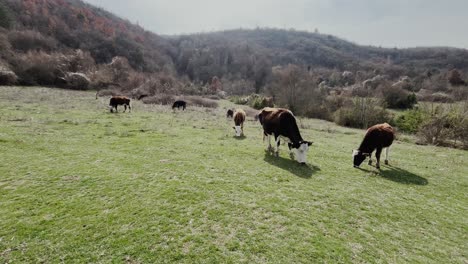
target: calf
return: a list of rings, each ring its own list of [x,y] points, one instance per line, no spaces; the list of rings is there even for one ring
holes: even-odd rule
[[[175,108],[180,109],[181,106],[184,111],[186,108],[186,102],[182,100],[178,100],[174,102],[172,106],[173,111],[174,109]]]
[[[234,111],[231,109],[230,108],[227,112],[226,117],[228,118],[232,118],[233,117]]]
[[[264,130],[264,141],[266,136],[268,139],[268,146],[267,151],[273,151],[271,144],[271,136],[275,136],[275,148],[274,152],[276,156],[279,156],[280,135],[288,142],[291,158],[293,158],[293,151],[297,161],[302,164],[306,164],[306,159],[307,153],[312,142],[303,140],[298,128],[295,117],[290,110],[279,108],[267,108],[269,107],[262,109],[258,115],[258,118]]]
[[[113,96],[110,98],[109,107],[111,114],[115,108],[115,112],[118,112],[117,108],[119,104],[124,106],[124,113],[127,109],[127,105],[129,109],[129,113],[131,110],[130,100],[128,97],[124,96]]]
[[[389,148],[394,140],[395,136],[393,128],[387,123],[379,124],[373,126],[368,129],[362,142],[358,149],[353,151],[353,161],[354,167],[359,167],[366,158],[369,157],[368,165],[372,164],[372,153],[375,149],[377,154],[375,154],[377,162],[376,164],[376,168],[380,169],[380,156],[383,148],[386,148],[386,155],[385,164],[388,165]]]
[[[233,127],[235,131],[237,137],[245,135],[243,133],[243,124],[246,118],[246,114],[244,110],[240,109],[236,109],[233,115],[235,126]]]

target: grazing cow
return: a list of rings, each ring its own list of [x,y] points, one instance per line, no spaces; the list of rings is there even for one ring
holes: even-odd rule
[[[181,106],[184,111],[186,108],[186,102],[182,100],[178,100],[174,102],[172,106],[172,110],[173,109],[175,108],[180,109]]]
[[[228,118],[232,118],[233,117],[234,111],[231,109],[230,108],[227,112],[226,117]]]
[[[131,110],[130,100],[128,97],[124,96],[112,96],[110,100],[109,107],[111,114],[115,108],[115,112],[118,112],[117,107],[119,105],[123,105],[124,107],[124,113],[127,109],[127,105],[129,109],[129,113]]]
[[[262,109],[258,115],[258,118],[264,130],[264,139],[265,141],[265,136],[268,137],[268,147],[267,151],[273,151],[277,157],[279,154],[280,136],[284,138],[288,142],[291,158],[293,158],[293,151],[297,161],[302,164],[306,164],[306,159],[307,153],[312,142],[303,140],[298,128],[295,117],[290,110],[279,108],[267,108]],[[271,138],[272,134],[275,138],[275,144],[276,150],[273,149],[271,145]]]
[[[372,163],[372,153],[375,149],[377,154],[375,154],[377,162],[376,164],[376,168],[380,169],[380,156],[383,148],[386,148],[386,155],[385,164],[388,165],[389,148],[391,145],[395,137],[394,129],[387,123],[382,124],[378,124],[373,126],[368,129],[364,138],[361,144],[358,149],[353,151],[353,161],[354,167],[359,167],[364,160],[369,156],[369,160],[368,164],[371,165]]]
[[[234,122],[235,124],[234,129],[237,137],[243,136],[243,124],[246,118],[246,114],[244,110],[240,109],[236,109],[233,115]]]

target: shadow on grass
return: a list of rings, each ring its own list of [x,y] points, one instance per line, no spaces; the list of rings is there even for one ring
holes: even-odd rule
[[[381,166],[381,170],[377,171],[373,171],[361,168],[357,168],[359,169],[366,172],[373,173],[383,178],[396,182],[404,184],[424,185],[428,185],[428,180],[424,178],[406,170],[388,165]]]
[[[243,140],[247,138],[245,137],[247,136],[243,135],[238,137],[237,136],[233,136],[234,139],[239,140]]]
[[[287,171],[299,177],[309,179],[315,171],[320,171],[320,168],[316,166],[307,164],[305,165],[299,164],[297,161],[282,157],[277,157],[268,153],[265,153],[265,155],[264,160],[272,165]]]

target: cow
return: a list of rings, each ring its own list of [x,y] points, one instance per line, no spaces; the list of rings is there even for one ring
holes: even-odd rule
[[[295,156],[297,161],[301,164],[305,164],[308,151],[313,142],[305,141],[300,134],[294,115],[290,110],[281,108],[270,108],[268,107],[263,109],[259,112],[258,117],[259,121],[263,128],[264,135],[263,139],[268,138],[268,144],[267,151],[269,152],[274,151],[275,156],[279,156],[280,136],[288,142],[291,158]],[[275,149],[272,148],[271,143],[271,136],[275,137]]]
[[[127,109],[127,105],[129,109],[129,113],[131,110],[130,100],[128,97],[124,96],[112,96],[110,99],[109,105],[109,109],[112,114],[114,108],[116,113],[117,112],[119,111],[117,109],[118,105],[123,105],[124,107],[124,113]]]
[[[244,110],[240,109],[236,109],[233,115],[233,117],[235,125],[233,128],[235,131],[237,137],[243,136],[243,124],[246,118],[246,114]]]
[[[226,114],[227,119],[228,118],[232,118],[234,113],[235,112],[231,109],[228,109],[227,113]]]
[[[182,100],[178,100],[174,102],[172,106],[173,111],[174,109],[175,108],[180,109],[181,106],[184,111],[186,108],[186,102]]]
[[[375,154],[377,162],[375,167],[380,170],[380,156],[383,148],[386,148],[386,153],[385,164],[388,165],[389,149],[395,137],[394,129],[387,123],[382,124],[378,124],[371,127],[367,130],[364,138],[358,149],[353,151],[353,163],[355,168],[358,168],[365,159],[369,156],[369,160],[368,164],[372,165],[372,153],[375,149],[377,154]]]

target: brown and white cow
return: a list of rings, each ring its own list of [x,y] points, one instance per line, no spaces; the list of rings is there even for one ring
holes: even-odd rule
[[[117,109],[118,105],[123,105],[124,107],[124,113],[127,109],[127,105],[129,109],[129,113],[131,110],[130,100],[128,97],[124,96],[112,96],[109,103],[109,108],[111,113],[112,113],[114,108],[117,113],[118,111]]]
[[[395,137],[394,129],[387,123],[379,124],[373,126],[368,129],[362,142],[358,149],[353,151],[353,161],[354,167],[359,167],[366,158],[369,157],[368,165],[372,164],[372,153],[375,149],[377,154],[375,154],[377,162],[376,164],[376,168],[380,169],[380,156],[383,148],[386,148],[386,155],[385,164],[388,165],[389,149]]]
[[[244,110],[240,109],[236,109],[233,115],[233,117],[235,125],[233,128],[234,128],[236,136],[239,137],[244,135],[243,130],[243,125],[246,118],[246,114]]]
[[[291,156],[294,154],[297,161],[302,164],[306,164],[307,153],[312,142],[303,140],[298,128],[295,117],[291,111],[287,109],[277,108],[267,108],[262,109],[258,115],[258,118],[264,130],[264,141],[266,136],[268,139],[268,144],[267,151],[273,151],[277,157],[279,154],[280,136],[287,141]],[[275,150],[271,145],[271,136],[275,136]]]

